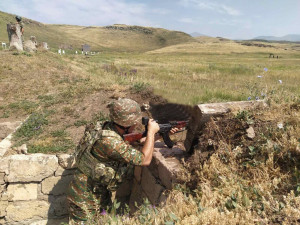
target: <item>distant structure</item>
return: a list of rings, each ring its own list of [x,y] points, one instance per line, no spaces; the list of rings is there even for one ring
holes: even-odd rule
[[[2,42],[2,49],[6,49],[7,46],[5,42]]]
[[[39,45],[40,48],[44,50],[49,50],[49,47],[47,42],[41,42]]]
[[[91,46],[87,44],[83,44],[82,47],[82,52],[85,52],[86,55],[89,51],[90,52],[91,47],[89,47]]]
[[[32,36],[31,35],[30,40],[25,41],[24,44],[24,50],[29,52],[33,52],[37,51],[37,41],[35,36]]]
[[[7,24],[7,29],[10,46],[10,50],[11,50],[15,49],[19,51],[23,51],[23,46],[22,35],[21,28],[20,24]]]

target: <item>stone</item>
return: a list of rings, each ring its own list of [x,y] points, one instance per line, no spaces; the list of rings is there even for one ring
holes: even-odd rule
[[[21,28],[19,24],[7,24],[7,29],[10,45],[10,50],[14,50],[15,49],[19,51],[23,51],[23,46],[22,37]]]
[[[233,102],[217,103],[201,104],[194,107],[194,112],[191,119],[189,123],[186,139],[184,143],[185,148],[187,152],[190,152],[192,148],[196,138],[197,138],[199,133],[204,126],[207,121],[213,116],[221,116],[227,113],[231,112],[235,112],[248,109],[251,109],[267,107],[267,104],[261,100],[256,101],[237,101]]]
[[[255,136],[255,132],[253,127],[251,126],[245,131],[247,132],[247,136],[248,138],[253,139]]]
[[[1,159],[0,160],[0,171],[1,173],[5,173],[7,176],[9,173],[9,165],[10,157],[5,157]],[[1,158],[1,154],[0,156]]]
[[[8,182],[34,182],[41,181],[46,178],[50,176],[54,175],[54,173],[57,169],[58,165],[58,160],[56,156],[52,155],[48,155],[37,153],[39,154],[27,155],[14,155],[10,156],[9,165],[10,171],[8,177],[7,175]]]
[[[35,42],[31,40],[28,40],[24,42],[24,50],[28,52],[36,52],[37,50],[36,46],[36,42]]]
[[[64,216],[67,216],[69,213],[69,207],[68,203],[67,198],[66,196],[54,196],[50,195],[48,200],[50,203],[50,207],[48,213],[48,219],[51,218],[56,218]]]
[[[130,195],[132,188],[132,186],[133,180],[125,180],[120,186],[117,190],[116,193],[116,197],[119,198],[126,197]]]
[[[43,219],[47,218],[48,213],[49,209],[50,206],[48,202],[42,201],[16,201],[18,202],[13,202],[9,203],[7,208],[6,209],[7,214],[6,217],[8,224],[10,224],[14,222],[20,222],[26,220],[33,219],[31,218]]]
[[[24,144],[20,146],[15,148],[15,150],[16,150],[18,154],[27,154],[28,153],[27,150],[27,146],[28,145]]]
[[[5,134],[5,137],[2,141],[0,136],[0,156],[1,158],[12,145],[11,141],[12,137],[12,133],[22,125],[21,121],[16,121],[14,122],[4,122],[0,124],[0,135],[4,136]],[[12,132],[10,134],[6,133],[8,132]]]
[[[133,183],[132,190],[130,197],[129,204],[130,212],[133,213],[138,209],[136,206],[136,205],[138,206],[142,204],[145,199],[147,199],[147,197],[145,193],[144,193],[140,184],[134,179]]]
[[[0,216],[0,224],[2,225],[3,224],[7,224],[4,216],[2,219]]]
[[[2,157],[6,152],[10,147],[11,149],[12,143],[11,144],[12,134],[11,134],[9,135],[4,139],[0,142],[0,157]]]
[[[139,184],[141,181],[142,167],[143,166],[135,166],[134,171],[134,177],[137,181]]]
[[[8,205],[8,201],[0,201],[0,217],[5,217],[6,215],[6,209]]]
[[[171,149],[159,145],[159,143],[156,143],[155,148],[153,155],[157,169],[158,177],[160,181],[167,189],[171,189],[173,188],[173,184],[175,183],[177,179],[176,174],[178,174],[183,168],[183,167],[178,159],[184,155],[184,151],[178,148],[174,147]]]
[[[76,169],[65,169],[60,166],[59,166],[57,170],[55,172],[55,176],[62,176],[73,175],[75,173]]]
[[[37,199],[37,194],[38,184],[36,183],[32,183],[28,184],[9,184],[7,188],[7,195],[9,196],[10,200],[15,201],[35,200]]]
[[[66,194],[69,184],[73,178],[73,176],[69,175],[68,176],[56,177],[53,176],[53,177],[46,178],[46,179],[42,181],[41,186],[42,184],[42,189],[41,189],[43,194],[59,195]]]
[[[57,154],[59,164],[60,166],[66,169],[69,169],[76,168],[75,163],[75,157],[73,155],[65,154],[59,154],[58,156]]]
[[[143,168],[141,185],[143,190],[150,201],[151,203],[155,205],[158,204],[158,200],[161,194],[164,189],[164,187],[158,183],[154,176],[151,173],[147,167]]]
[[[40,42],[40,47],[44,50],[48,50],[49,48],[48,43],[46,42],[42,42],[41,44]]]
[[[4,172],[0,172],[0,185],[5,184],[5,173]]]
[[[45,220],[41,220],[34,222],[33,222],[28,225],[53,225],[68,224],[69,220],[68,217],[63,217],[65,218],[51,219]]]
[[[2,184],[4,185],[0,185],[0,195],[1,199],[0,200],[3,200],[1,195],[5,190],[6,192],[6,184]]]

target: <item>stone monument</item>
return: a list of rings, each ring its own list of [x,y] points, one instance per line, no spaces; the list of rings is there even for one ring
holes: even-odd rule
[[[7,29],[10,46],[9,48],[10,50],[14,50],[15,49],[19,51],[23,51],[23,44],[22,37],[21,26],[18,24],[7,24]]]

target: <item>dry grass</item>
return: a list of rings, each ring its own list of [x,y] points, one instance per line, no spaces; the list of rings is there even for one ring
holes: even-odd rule
[[[147,200],[132,217],[110,214],[98,216],[99,224],[227,224],[298,224],[300,220],[300,160],[300,141],[299,137],[300,127],[300,107],[299,102],[295,104],[279,105],[274,104],[271,108],[258,112],[250,112],[254,121],[256,136],[254,141],[241,137],[234,143],[226,139],[213,136],[214,146],[210,156],[203,163],[195,162],[200,152],[207,150],[202,148],[192,157],[193,161],[189,161],[186,166],[188,175],[184,177],[190,177],[190,181],[183,185],[179,185],[176,189],[170,192],[165,205],[155,208]],[[240,117],[230,115],[219,121],[211,122],[204,133],[217,131],[225,132],[226,126],[234,126],[228,122],[233,121],[246,125],[246,121],[241,121]],[[278,121],[283,124],[283,128],[277,128]],[[267,120],[263,119],[270,114],[274,115]],[[253,145],[256,150],[249,149]],[[203,139],[204,142],[209,140]]]

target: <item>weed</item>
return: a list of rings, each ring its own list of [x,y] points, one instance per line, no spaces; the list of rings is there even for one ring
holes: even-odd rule
[[[51,153],[66,152],[70,149],[74,147],[74,144],[68,140],[63,140],[65,141],[61,141],[54,143],[53,143],[49,145],[41,145],[29,144],[28,148],[28,152],[31,153],[47,153],[47,154]]]
[[[73,109],[70,107],[67,106],[63,108],[63,111],[64,115],[71,116],[74,114],[74,109]]]
[[[254,122],[253,117],[249,111],[243,110],[244,111],[239,111],[236,116],[237,119],[244,121],[249,125],[253,124]]]
[[[61,102],[63,100],[60,100],[54,96],[52,95],[39,95],[38,98],[40,101],[45,107],[49,107],[55,104],[57,104]]]
[[[67,135],[65,131],[63,130],[57,130],[52,132],[51,133],[52,137],[66,137]]]
[[[22,101],[11,103],[6,106],[6,108],[7,108],[13,111],[13,112],[21,110],[25,111],[27,113],[33,113],[34,111],[38,106],[38,104],[27,100],[22,100]]]
[[[24,55],[28,57],[32,57],[33,55],[29,53],[24,51],[23,53],[22,51],[22,55]]]
[[[35,136],[37,136],[43,132],[43,126],[48,125],[47,114],[35,113],[31,115],[30,116],[15,133],[14,136],[17,139],[28,140]]]
[[[144,82],[138,82],[134,83],[131,87],[131,88],[134,92],[139,93],[141,92],[149,89],[149,84],[148,84]]]
[[[78,121],[74,122],[74,124],[77,128],[78,127],[82,126],[87,125],[88,122],[85,120],[76,120]]]

